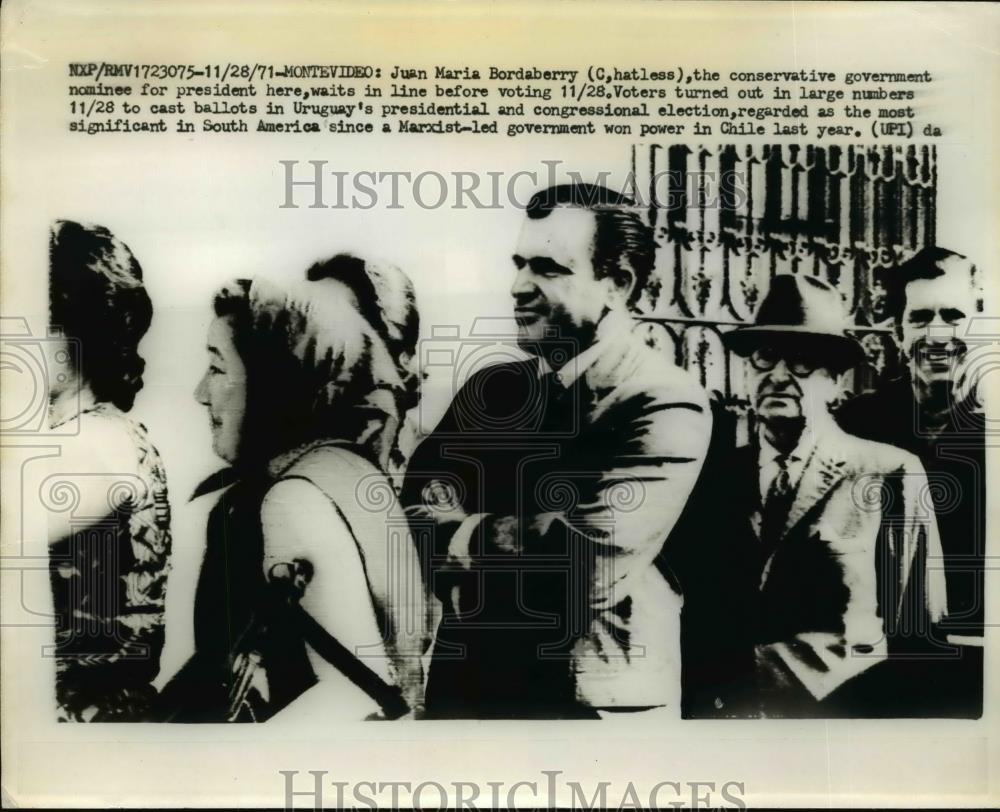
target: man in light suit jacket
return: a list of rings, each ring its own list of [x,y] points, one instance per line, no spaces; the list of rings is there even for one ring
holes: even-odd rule
[[[823,280],[803,275],[775,275],[753,325],[727,333],[725,341],[734,352],[748,359],[748,387],[758,428],[754,443],[737,451],[732,472],[737,488],[736,505],[749,518],[747,543],[756,546],[760,566],[755,655],[761,711],[768,716],[869,715],[879,698],[861,696],[853,687],[861,674],[888,659],[922,658],[935,650],[935,634],[946,607],[941,547],[924,470],[915,456],[898,448],[854,437],[837,428],[828,409],[839,393],[839,376],[863,358],[860,346],[844,332],[848,321],[839,294]]]
[[[602,187],[577,184],[546,189],[531,200],[515,255],[512,292],[519,344],[532,358],[490,365],[472,376],[456,395],[449,411],[411,459],[402,495],[417,539],[429,539],[431,580],[444,608],[429,671],[426,712],[433,717],[593,717],[600,711],[670,708],[679,714],[679,597],[653,563],[699,475],[712,429],[706,392],[686,373],[632,334],[628,309],[653,265],[653,237],[626,199]]]

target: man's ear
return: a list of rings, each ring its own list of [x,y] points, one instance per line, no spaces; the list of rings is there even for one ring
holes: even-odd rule
[[[611,281],[615,305],[627,306],[633,294],[636,284],[636,275],[629,268],[619,268],[613,276],[609,277]]]
[[[827,409],[831,414],[835,414],[840,408],[850,397],[850,387],[851,381],[849,376],[850,370],[829,370],[833,385],[833,394],[830,400],[827,404]]]
[[[898,359],[900,366],[905,367],[909,365],[911,360],[909,350],[904,341],[902,318],[893,321],[893,330],[892,335],[898,355]]]

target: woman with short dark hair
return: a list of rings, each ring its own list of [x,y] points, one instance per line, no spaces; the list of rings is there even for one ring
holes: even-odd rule
[[[144,287],[141,268],[128,247],[103,227],[57,220],[50,232],[50,332],[54,333],[50,382],[50,427],[60,433],[59,472],[47,478],[43,497],[49,504],[49,556],[56,622],[56,696],[60,721],[134,721],[145,717],[155,691],[149,685],[157,673],[164,639],[164,598],[171,542],[166,478],[160,458],[144,427],[127,416],[142,385],[143,362],[137,346],[151,323],[152,305]]]

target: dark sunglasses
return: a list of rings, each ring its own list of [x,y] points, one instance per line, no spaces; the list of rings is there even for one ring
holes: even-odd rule
[[[780,352],[772,348],[758,348],[749,357],[750,362],[754,369],[761,372],[767,372],[773,370],[779,361],[785,361],[787,367],[791,373],[797,377],[806,378],[822,365],[814,358],[800,353]]]

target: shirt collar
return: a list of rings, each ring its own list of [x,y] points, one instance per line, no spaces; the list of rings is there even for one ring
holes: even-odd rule
[[[797,445],[787,456],[788,464],[794,464],[804,461],[809,455],[815,445],[815,435],[811,432],[804,432]],[[761,469],[775,462],[778,457],[785,456],[768,442],[761,429],[759,436],[759,462]]]
[[[592,366],[601,355],[610,336],[617,334],[623,329],[627,331],[630,319],[620,310],[609,310],[598,324],[594,340],[591,345],[569,360],[554,373],[555,380],[565,388],[569,388]],[[546,359],[539,356],[538,374],[540,379],[554,370]]]

